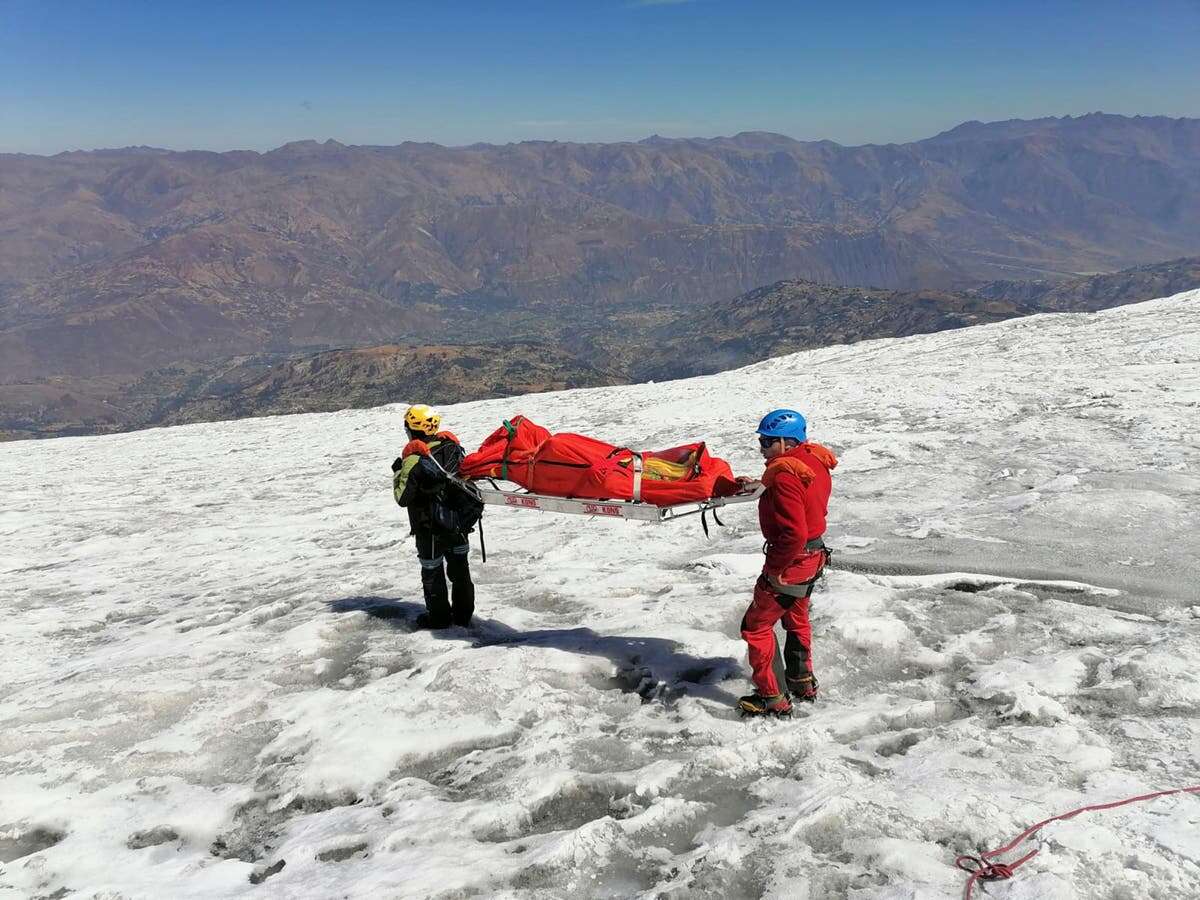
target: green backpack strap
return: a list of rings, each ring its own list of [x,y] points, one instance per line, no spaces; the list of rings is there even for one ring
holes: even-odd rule
[[[508,434],[506,445],[502,458],[501,472],[500,475],[501,480],[507,480],[509,459],[508,458],[508,453],[511,443],[517,432],[517,428],[507,419],[502,423]]]

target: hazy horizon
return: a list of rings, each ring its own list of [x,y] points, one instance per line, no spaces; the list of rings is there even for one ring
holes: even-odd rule
[[[783,3],[778,0],[600,0],[580,4],[463,2],[441,6],[350,0],[334,9],[312,2],[157,7],[123,0],[99,6],[19,0],[7,4],[0,39],[0,151],[48,155],[70,150],[148,145],[165,149],[268,150],[297,140],[334,138],[345,144],[391,146],[407,140],[457,146],[551,140],[589,143],[771,131],[801,140],[830,140],[846,146],[912,142],[972,120],[1030,119],[1103,110],[1129,115],[1200,116],[1200,5],[1190,0],[1159,0],[1136,10],[1112,0],[1043,4],[1021,0],[996,8],[934,0],[911,9],[873,0],[855,5]]]
[[[732,139],[742,134],[772,134],[802,143],[829,142],[845,147],[900,145],[925,140],[970,123],[990,125],[1013,121],[1029,122],[1054,119],[1080,119],[1095,115],[1129,118],[1161,118],[1175,120],[1196,120],[1199,116],[1175,116],[1164,114],[1117,113],[1104,110],[1097,110],[1085,113],[1044,116],[1015,117],[1001,120],[970,119],[957,122],[935,132],[907,141],[883,141],[854,144],[830,138],[801,138],[773,129],[750,129],[728,134],[688,134],[670,135],[655,133],[623,140],[601,141],[567,140],[534,137],[502,142],[484,140],[450,144],[416,138],[409,138],[390,143],[350,142],[334,136],[297,137],[275,145],[254,147],[244,146],[213,147],[167,146],[143,143],[118,146],[74,147],[50,153],[32,153],[0,149],[0,155],[21,155],[51,158],[58,155],[73,153],[97,153],[141,150],[179,153],[186,152],[205,152],[224,153],[237,152],[270,153],[289,145],[305,143],[325,144],[331,142],[352,148],[391,147],[407,144],[421,144],[451,149],[463,149],[475,146],[511,146],[526,143],[563,143],[567,144],[638,143],[654,139],[711,141]]]

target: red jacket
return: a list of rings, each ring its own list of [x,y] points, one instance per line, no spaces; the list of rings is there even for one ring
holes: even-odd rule
[[[819,444],[804,443],[769,461],[762,479],[767,489],[760,499],[758,506],[760,526],[768,545],[764,573],[787,584],[802,583],[815,575],[823,555],[804,550],[808,541],[822,536],[826,528],[827,506],[832,487],[831,472],[837,465],[835,454]]]

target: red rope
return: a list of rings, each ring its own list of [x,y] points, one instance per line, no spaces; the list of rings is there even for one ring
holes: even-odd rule
[[[1011,878],[1017,868],[1035,856],[1041,849],[1036,847],[1015,861],[1007,863],[992,862],[991,858],[1007,853],[1046,825],[1058,821],[1070,819],[1082,813],[1112,809],[1130,804],[1182,793],[1200,793],[1200,785],[1156,792],[1107,803],[1087,806],[1049,818],[1029,827],[1009,843],[995,850],[982,852],[980,856],[961,855],[956,859],[955,866],[971,874],[964,888],[963,900],[970,900],[977,881],[1001,880]]]

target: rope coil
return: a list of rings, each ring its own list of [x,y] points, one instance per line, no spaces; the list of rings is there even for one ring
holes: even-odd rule
[[[979,856],[961,855],[956,858],[955,866],[971,874],[964,888],[963,900],[971,900],[975,885],[979,881],[992,881],[1012,878],[1016,869],[1038,854],[1041,848],[1034,848],[1017,860],[1007,863],[993,862],[992,858],[1009,852],[1045,826],[1054,822],[1068,820],[1082,813],[1112,809],[1131,804],[1183,793],[1200,794],[1200,786],[1191,786],[1146,794],[1111,802],[1086,806],[1044,820],[1029,827],[1006,845],[994,850],[982,852]]]

